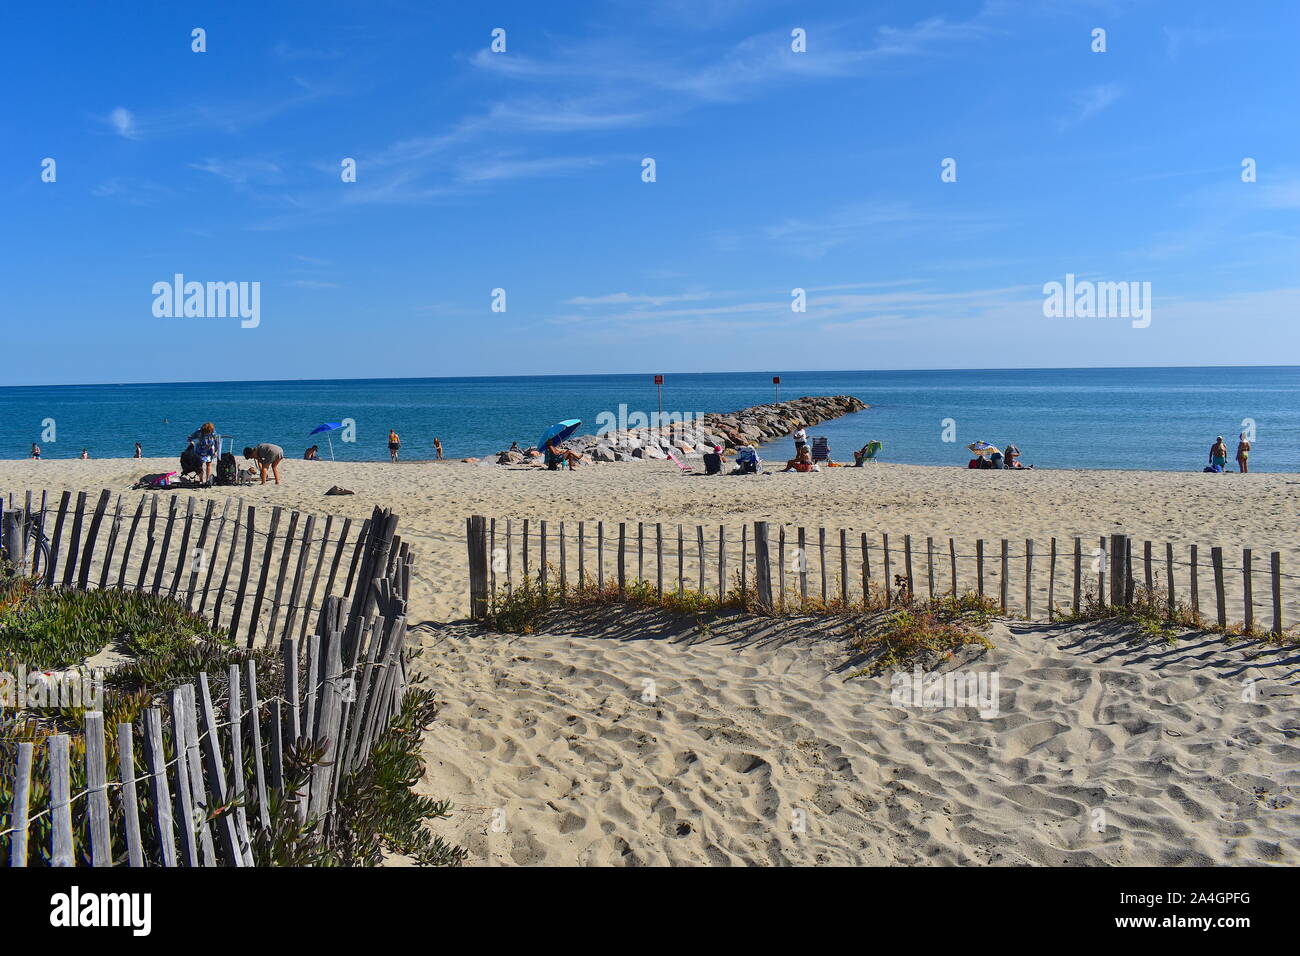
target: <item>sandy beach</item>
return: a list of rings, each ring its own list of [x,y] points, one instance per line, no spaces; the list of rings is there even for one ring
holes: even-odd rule
[[[238,488],[245,501],[365,518],[376,504],[393,508],[417,557],[411,616],[422,652],[415,669],[438,695],[443,711],[426,739],[427,773],[420,791],[455,801],[455,816],[439,825],[481,864],[1151,864],[1300,862],[1295,648],[1201,636],[1171,644],[1140,641],[1110,625],[1053,625],[1006,620],[991,625],[992,650],[943,664],[999,674],[998,713],[985,719],[966,708],[916,709],[891,703],[888,677],[847,679],[845,637],[806,621],[723,623],[706,635],[687,622],[625,613],[555,624],[528,636],[490,634],[468,623],[464,517],[740,526],[750,520],[957,540],[1094,537],[1117,531],[1163,543],[1282,551],[1284,569],[1300,568],[1300,475],[1045,471],[1016,474],[888,464],[805,475],[713,478],[682,476],[669,463],[608,464],[559,473],[474,463],[287,463],[284,484]],[[174,468],[171,459],[0,462],[0,490],[121,490],[143,473]],[[352,496],[324,496],[332,484],[355,490]],[[196,493],[223,500],[226,488]]]
[[[468,849],[476,864],[655,865],[1133,865],[1290,864],[1300,863],[1300,784],[1295,651],[1211,638],[1179,644],[1131,642],[1111,628],[993,624],[993,649],[959,656],[941,668],[998,674],[997,712],[983,717],[969,707],[922,709],[894,704],[889,677],[847,679],[843,636],[823,633],[813,621],[717,625],[709,636],[656,615],[610,611],[528,636],[491,634],[461,625],[425,630],[422,671],[446,706],[424,743],[429,769],[422,791],[455,801],[459,811],[439,829]],[[1246,678],[1258,681],[1255,701],[1242,701]]]
[[[1261,555],[1281,550],[1284,570],[1300,570],[1300,475],[1044,470],[1016,473],[888,464],[827,470],[813,475],[781,474],[738,477],[684,476],[667,462],[599,464],[563,472],[454,461],[403,464],[285,461],[284,484],[240,488],[246,502],[365,518],[376,504],[391,508],[400,516],[399,532],[417,551],[412,613],[414,621],[458,619],[469,611],[464,519],[473,513],[503,520],[548,520],[555,535],[559,522],[662,522],[675,533],[675,525],[738,528],[755,520],[831,529],[944,541],[951,536],[970,554],[975,538],[1037,539],[1040,555],[1048,538],[1096,540],[1098,536],[1121,533],[1162,544],[1222,546],[1235,565],[1244,546]],[[126,491],[141,474],[175,469],[175,459],[50,460],[0,462],[0,491],[112,489],[133,505],[137,492]],[[227,488],[184,493],[224,501]],[[357,492],[350,496],[324,496],[334,484]],[[1236,586],[1229,591],[1234,610],[1240,599]],[[1300,594],[1299,588],[1288,596],[1288,607]]]

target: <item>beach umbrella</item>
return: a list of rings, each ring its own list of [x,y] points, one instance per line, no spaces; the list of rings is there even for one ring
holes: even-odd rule
[[[558,444],[566,440],[573,435],[581,424],[581,420],[574,419],[562,421],[551,426],[545,431],[537,444],[539,450],[545,451],[547,444],[553,442]]]
[[[970,451],[977,455],[990,455],[995,453],[999,453],[999,449],[986,441],[976,441],[967,446]]]
[[[309,435],[315,435],[321,433],[326,433],[332,461],[334,460],[334,454],[332,448],[332,440],[329,433],[342,428],[342,423],[337,422],[331,423],[327,422],[322,424],[309,433]]]

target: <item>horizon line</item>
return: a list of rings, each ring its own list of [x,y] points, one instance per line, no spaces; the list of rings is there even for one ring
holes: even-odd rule
[[[245,384],[289,384],[343,382],[464,381],[509,379],[570,378],[621,378],[644,375],[648,376],[769,375],[921,372],[1114,371],[1255,369],[1264,370],[1300,368],[1300,365],[1179,365],[1157,366],[1129,365],[1105,366],[1038,366],[907,368],[869,369],[783,369],[695,372],[687,371],[596,373],[540,373],[528,374],[508,373],[462,376],[401,376],[334,378],[244,379],[190,381],[143,381],[121,382],[108,381],[73,383],[47,383],[0,385],[0,389],[153,386],[183,386]]]

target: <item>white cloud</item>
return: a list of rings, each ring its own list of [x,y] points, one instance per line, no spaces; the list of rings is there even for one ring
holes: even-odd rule
[[[116,107],[109,115],[108,120],[120,136],[129,139],[137,139],[137,132],[135,119],[131,111],[123,107]]]

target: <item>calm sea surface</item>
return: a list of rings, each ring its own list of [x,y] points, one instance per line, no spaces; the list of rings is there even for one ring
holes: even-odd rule
[[[1051,468],[1200,470],[1215,435],[1224,435],[1233,455],[1236,436],[1253,421],[1256,434],[1251,470],[1300,472],[1300,367],[1265,368],[782,372],[668,375],[663,390],[663,410],[682,413],[729,411],[773,400],[772,375],[780,374],[783,400],[803,395],[852,394],[873,407],[811,430],[829,438],[834,458],[851,460],[850,450],[876,438],[884,443],[884,461],[963,466],[969,455],[962,446],[977,439],[1020,446],[1024,462]],[[39,442],[46,458],[75,458],[86,448],[92,457],[127,457],[138,440],[147,456],[179,455],[190,432],[209,419],[241,447],[266,440],[282,445],[292,458],[317,441],[325,458],[330,456],[325,436],[308,437],[313,428],[325,421],[355,420],[355,443],[334,439],[334,455],[341,460],[385,459],[388,428],[400,432],[405,458],[433,457],[432,438],[440,437],[448,457],[482,456],[517,442],[529,446],[552,421],[575,417],[585,420],[584,432],[596,432],[596,415],[627,405],[630,411],[656,412],[659,403],[651,375],[575,376],[105,385],[0,388],[0,458],[26,458],[31,441]],[[767,458],[787,456],[785,442],[765,452]],[[944,441],[946,420],[950,420],[956,441]],[[41,439],[52,427],[55,440]]]

